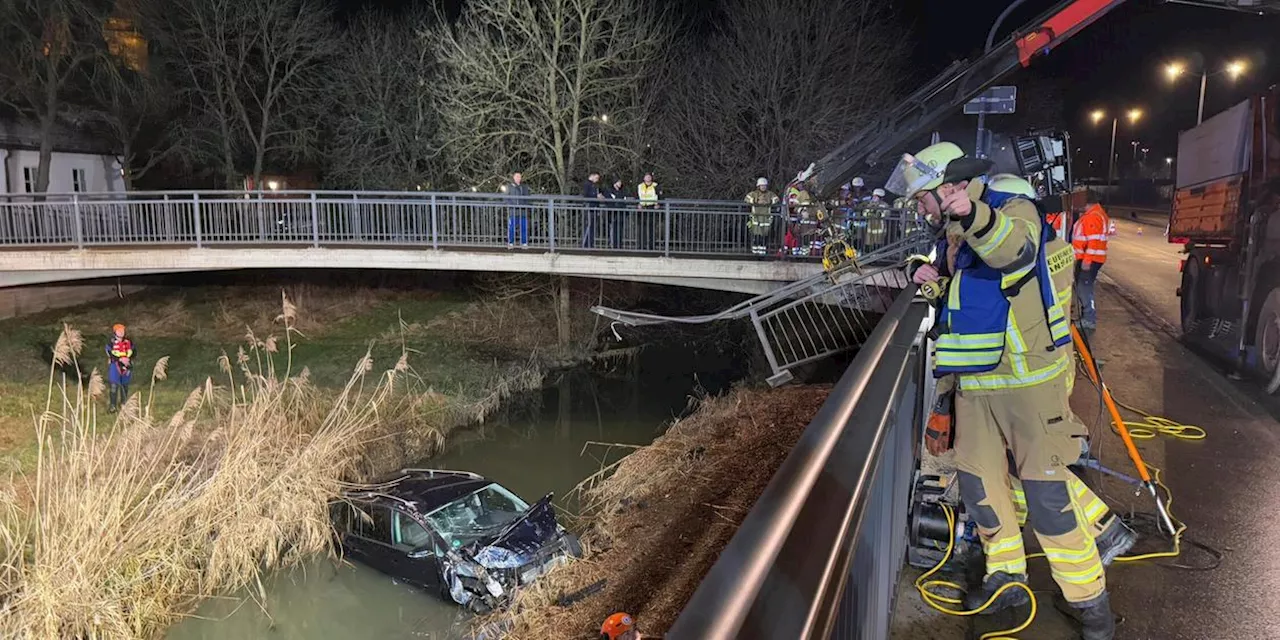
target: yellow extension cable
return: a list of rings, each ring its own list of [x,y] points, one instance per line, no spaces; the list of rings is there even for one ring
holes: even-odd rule
[[[1007,589],[1020,588],[1026,591],[1030,599],[1030,612],[1026,620],[1014,628],[986,633],[978,640],[1018,640],[1014,635],[1026,629],[1033,623],[1038,611],[1038,602],[1032,589],[1026,583],[1009,583],[999,588],[982,606],[970,611],[953,608],[963,603],[959,599],[937,593],[931,589],[945,588],[964,593],[964,586],[945,580],[928,580],[950,560],[955,544],[955,516],[950,506],[942,503],[948,524],[949,538],[945,553],[939,563],[919,577],[914,584],[923,601],[932,608],[947,615],[966,616],[977,615],[987,609]],[[1144,418],[1141,422],[1124,421],[1133,439],[1151,439],[1163,435],[1182,440],[1204,440],[1207,436],[1206,430],[1198,426],[1181,424],[1174,421],[1147,413],[1117,400],[1119,406]],[[1162,470],[1144,462],[1151,473],[1154,482],[1166,495],[1166,510],[1175,527],[1172,550],[1115,558],[1115,563],[1178,557],[1181,552],[1181,539],[1187,528],[1172,512],[1173,498],[1172,492],[1162,481]],[[1028,560],[1046,557],[1042,552],[1025,556]]]

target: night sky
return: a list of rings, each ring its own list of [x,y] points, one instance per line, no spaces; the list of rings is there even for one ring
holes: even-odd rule
[[[1083,168],[1090,158],[1104,163],[1110,139],[1109,120],[1095,129],[1087,115],[1096,107],[1112,111],[1141,106],[1146,115],[1135,129],[1121,121],[1116,147],[1123,163],[1135,139],[1150,149],[1151,161],[1176,154],[1177,132],[1195,125],[1199,75],[1187,74],[1171,86],[1163,72],[1167,61],[1203,59],[1211,72],[1222,69],[1229,59],[1245,58],[1251,67],[1245,77],[1234,83],[1224,74],[1209,78],[1205,112],[1207,117],[1246,98],[1250,94],[1280,81],[1280,16],[1260,16],[1218,9],[1165,3],[1158,0],[1130,0],[1024,71],[1004,82],[1017,85],[1028,74],[1038,74],[1063,84],[1067,130],[1072,132],[1074,146],[1081,148],[1076,165]],[[893,0],[900,10],[902,36],[912,43],[911,63],[917,81],[923,82],[955,59],[976,57],[996,16],[1009,4],[1009,0]],[[695,34],[713,25],[715,0],[649,0],[675,12]],[[370,6],[394,11],[415,4],[444,7],[452,16],[466,0],[339,0],[344,12]],[[1003,23],[1005,35],[1056,4],[1055,0],[1028,0]],[[999,128],[998,116],[988,126]]]
[[[1067,124],[1076,146],[1082,148],[1077,167],[1092,158],[1104,163],[1110,141],[1110,118],[1095,129],[1087,115],[1096,107],[1111,111],[1141,106],[1146,115],[1135,129],[1121,122],[1115,147],[1123,163],[1135,138],[1149,148],[1151,160],[1175,155],[1177,132],[1195,125],[1200,76],[1187,74],[1172,86],[1163,74],[1166,61],[1203,56],[1211,72],[1221,69],[1229,59],[1246,58],[1251,66],[1246,76],[1234,83],[1224,74],[1209,78],[1206,96],[1205,118],[1280,80],[1280,16],[1260,16],[1222,10],[1141,0],[1130,0],[1009,81],[1015,85],[1024,74],[1040,74],[1064,82]],[[930,71],[936,71],[956,58],[972,57],[984,45],[987,30],[1008,1],[947,2],[943,0],[906,0],[901,3],[905,14],[911,15],[916,55],[920,60],[936,60]],[[1057,3],[1050,0],[1028,0],[1005,23],[1010,29],[1022,25]]]

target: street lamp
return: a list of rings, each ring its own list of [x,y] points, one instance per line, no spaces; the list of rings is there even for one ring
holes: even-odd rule
[[[1232,80],[1238,80],[1248,69],[1247,61],[1240,59],[1229,62],[1220,72],[1209,73],[1204,65],[1199,66],[1201,79],[1199,93],[1198,105],[1197,126],[1203,122],[1203,115],[1208,76],[1224,73],[1228,74]],[[1174,82],[1189,70],[1187,65],[1180,61],[1174,61],[1165,65],[1165,72],[1170,82]]]
[[[1115,164],[1116,156],[1115,147],[1119,116],[1112,118],[1112,123],[1111,138],[1109,160],[1108,185],[1112,182],[1115,171]],[[1131,125],[1135,125],[1143,117],[1144,113],[1142,109],[1138,108],[1131,108],[1126,111],[1125,116]],[[1106,117],[1107,113],[1102,109],[1096,109],[1090,113],[1090,119],[1095,126]],[[1136,147],[1137,143],[1135,141],[1135,160],[1136,158]]]

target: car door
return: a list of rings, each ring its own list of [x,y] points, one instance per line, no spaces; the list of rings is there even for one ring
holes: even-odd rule
[[[385,505],[365,502],[351,502],[350,526],[344,540],[344,546],[355,560],[389,575],[409,581],[411,576],[402,574],[405,553],[393,545],[393,511]]]
[[[436,537],[417,517],[396,508],[393,512],[393,546],[402,553],[397,574],[405,576],[408,581],[427,590],[436,591],[440,589],[442,583],[439,564],[442,545]]]

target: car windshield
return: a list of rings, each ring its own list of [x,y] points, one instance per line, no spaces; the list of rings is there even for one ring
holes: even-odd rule
[[[528,504],[498,484],[490,484],[466,496],[459,498],[428,514],[427,520],[452,548],[459,548],[484,537],[494,535],[528,509]]]

